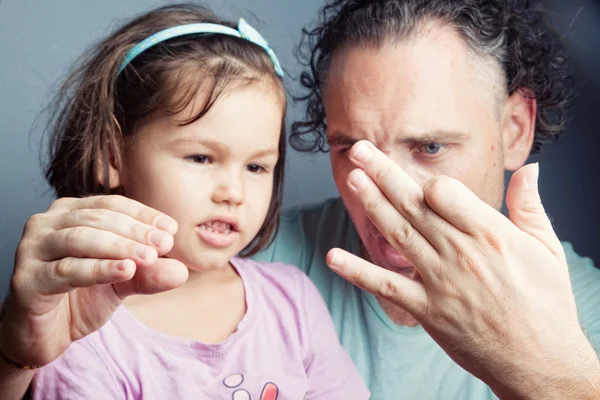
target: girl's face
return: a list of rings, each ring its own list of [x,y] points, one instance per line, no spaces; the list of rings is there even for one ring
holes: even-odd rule
[[[167,256],[182,261],[191,270],[201,271],[222,267],[253,240],[264,222],[271,200],[274,184],[274,171],[279,157],[278,150],[285,100],[282,91],[272,83],[257,81],[247,85],[236,86],[234,81],[222,94],[205,116],[188,125],[180,124],[196,115],[199,103],[203,105],[207,92],[199,93],[197,101],[175,116],[160,116],[142,124],[127,146],[124,154],[120,182],[127,196],[163,212],[177,220],[179,227],[173,249]]]

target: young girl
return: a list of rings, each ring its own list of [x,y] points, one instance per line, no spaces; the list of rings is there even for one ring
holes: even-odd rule
[[[242,20],[237,26],[218,19],[205,8],[188,4],[159,8],[130,22],[100,44],[66,82],[62,90],[52,132],[52,152],[47,177],[59,198],[46,213],[30,218],[18,250],[9,301],[0,329],[2,362],[18,370],[40,366],[31,387],[35,399],[313,399],[367,399],[368,392],[339,342],[328,312],[314,285],[297,268],[279,264],[261,264],[235,255],[249,256],[268,245],[277,228],[281,199],[285,147],[284,120],[286,106],[279,62],[262,37]]]

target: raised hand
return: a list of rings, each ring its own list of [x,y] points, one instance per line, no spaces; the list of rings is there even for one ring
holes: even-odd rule
[[[332,249],[326,258],[330,267],[347,280],[380,297],[386,298],[408,311],[458,364],[490,385],[499,394],[520,398],[536,392],[538,398],[556,398],[558,387],[567,388],[574,384],[588,384],[599,377],[600,367],[595,353],[580,327],[564,252],[542,207],[537,188],[538,165],[527,165],[514,174],[507,195],[509,219],[480,199],[459,181],[443,176],[434,177],[421,188],[394,162],[368,142],[363,141],[354,145],[350,153],[351,160],[358,168],[349,175],[348,183],[370,218],[394,248],[413,264],[419,275],[415,280],[382,268],[340,249]]]
[[[55,201],[45,213],[32,216],[28,221],[16,253],[10,293],[0,325],[0,352],[17,363],[38,366],[48,364],[64,352],[71,343],[99,329],[109,318],[125,297],[134,294],[152,294],[176,288],[187,281],[187,268],[178,261],[161,257],[171,250],[177,228],[176,220],[133,200],[119,196],[99,196],[78,199],[64,198]]]

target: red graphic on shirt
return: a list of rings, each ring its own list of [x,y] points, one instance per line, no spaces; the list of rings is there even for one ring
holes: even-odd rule
[[[226,387],[231,388],[240,388],[234,391],[232,396],[232,400],[252,400],[252,398],[248,391],[239,387],[241,386],[244,381],[244,376],[238,373],[227,376],[222,382]],[[264,386],[259,400],[277,400],[279,391],[278,387],[274,383],[270,382]]]
[[[263,389],[260,400],[276,400],[278,396],[278,388],[275,384],[271,383],[267,383]]]

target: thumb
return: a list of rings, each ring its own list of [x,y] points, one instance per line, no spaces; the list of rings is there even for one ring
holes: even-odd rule
[[[553,253],[562,260],[566,259],[560,241],[554,231],[550,220],[546,213],[540,198],[538,187],[539,166],[538,163],[525,165],[514,173],[509,183],[506,195],[506,201],[509,214],[509,218],[518,228],[539,240]]]
[[[132,279],[127,281],[113,284],[114,292],[122,299],[128,296],[139,294],[154,294],[171,290],[181,286],[187,282],[189,272],[186,266],[178,260],[161,257],[151,266],[138,266]]]

